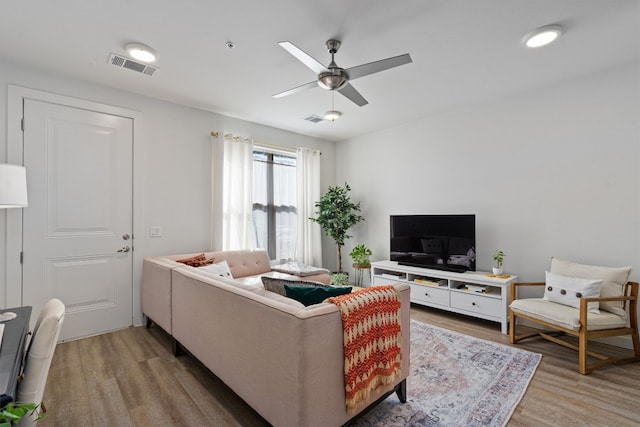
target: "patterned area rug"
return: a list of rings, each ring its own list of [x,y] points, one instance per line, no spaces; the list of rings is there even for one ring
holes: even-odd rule
[[[352,425],[360,427],[431,426],[505,426],[522,397],[541,359],[541,355],[464,335],[420,322],[411,319],[411,372],[407,382],[407,404],[401,404],[395,393]]]

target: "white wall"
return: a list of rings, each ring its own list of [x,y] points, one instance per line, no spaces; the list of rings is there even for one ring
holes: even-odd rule
[[[7,85],[12,84],[120,107],[141,112],[143,116],[143,138],[135,141],[134,176],[134,233],[135,239],[134,268],[134,286],[139,290],[142,259],[147,256],[208,250],[210,241],[211,211],[210,180],[211,131],[229,132],[280,145],[322,150],[322,186],[334,185],[334,143],[234,119],[216,114],[116,90],[102,86],[54,76],[31,69],[0,62],[0,162],[5,162],[7,157]],[[15,262],[16,257],[6,252],[6,213],[0,209],[0,307],[5,307],[5,302],[17,299],[15,295],[8,298],[5,274],[7,262]],[[163,228],[163,238],[149,238],[149,228],[152,224]],[[137,324],[141,321],[139,304],[135,307]]]
[[[632,279],[640,280],[640,125],[640,64],[635,63],[510,99],[450,112],[338,143],[336,154],[337,183],[349,182],[354,201],[361,201],[366,221],[355,227],[343,253],[348,254],[352,247],[361,242],[373,248],[374,260],[389,259],[389,214],[476,213],[478,270],[490,270],[492,252],[499,248],[506,253],[505,270],[525,281],[541,281],[552,255],[578,262],[614,266],[633,266]]]

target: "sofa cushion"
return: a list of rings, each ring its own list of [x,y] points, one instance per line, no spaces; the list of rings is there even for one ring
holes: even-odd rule
[[[342,295],[351,293],[352,287],[346,287],[316,286],[302,286],[284,285],[285,292],[287,297],[297,300],[306,306],[308,306],[320,303],[329,297]]]
[[[289,285],[301,287],[329,287],[329,286],[319,282],[311,281],[298,280],[294,279],[278,278],[267,276],[262,276],[261,279],[264,288],[269,291],[277,293],[281,295],[286,296],[285,285]]]
[[[517,299],[512,302],[510,306],[514,313],[529,316],[535,319],[546,321],[558,326],[575,331],[579,330],[580,325],[579,320],[579,310],[569,306],[560,304],[540,298],[526,298],[524,299]],[[588,313],[587,320],[587,331],[626,327],[626,318],[601,310],[600,314]]]
[[[598,279],[602,280],[602,284],[600,294],[601,297],[616,297],[623,296],[624,287],[628,280],[631,271],[631,267],[609,267],[580,264],[555,258],[552,258],[550,272],[564,276],[581,278],[586,279]],[[623,301],[608,301],[606,302],[601,302],[599,308],[621,316],[626,316]]]
[[[228,265],[226,260],[213,264],[211,264],[199,267],[199,270],[205,271],[212,274],[233,279]]]
[[[580,308],[580,298],[600,297],[601,280],[575,278],[563,276],[545,271],[545,290],[543,299],[576,308]],[[588,302],[588,311],[594,313],[600,313],[599,306],[599,302]]]
[[[187,258],[185,258],[176,260],[176,262],[185,264],[194,267],[199,267],[211,264],[215,262],[214,258],[207,259],[204,253],[203,253]]]

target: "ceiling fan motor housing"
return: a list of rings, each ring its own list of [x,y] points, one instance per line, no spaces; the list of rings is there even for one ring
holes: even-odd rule
[[[328,67],[329,71],[318,74],[318,85],[323,88],[329,90],[339,90],[345,86],[349,81],[348,75],[342,68],[338,67],[334,60],[334,55],[338,50],[342,42],[334,39],[331,39],[326,41],[326,46],[331,56],[331,62]]]

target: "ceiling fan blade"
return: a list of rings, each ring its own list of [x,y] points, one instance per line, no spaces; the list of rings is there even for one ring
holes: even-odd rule
[[[352,80],[375,73],[413,62],[409,54],[405,54],[385,59],[349,68],[345,70],[348,75],[350,80]]]
[[[292,43],[287,41],[278,42],[278,44],[286,50],[296,58],[317,74],[329,71],[325,66],[309,55],[300,49]]]
[[[356,104],[361,107],[369,103],[350,83],[349,83],[338,91],[344,96]]]
[[[313,81],[280,93],[273,95],[273,98],[281,98],[304,90],[313,88],[314,87],[318,87],[317,81],[315,80]]]

